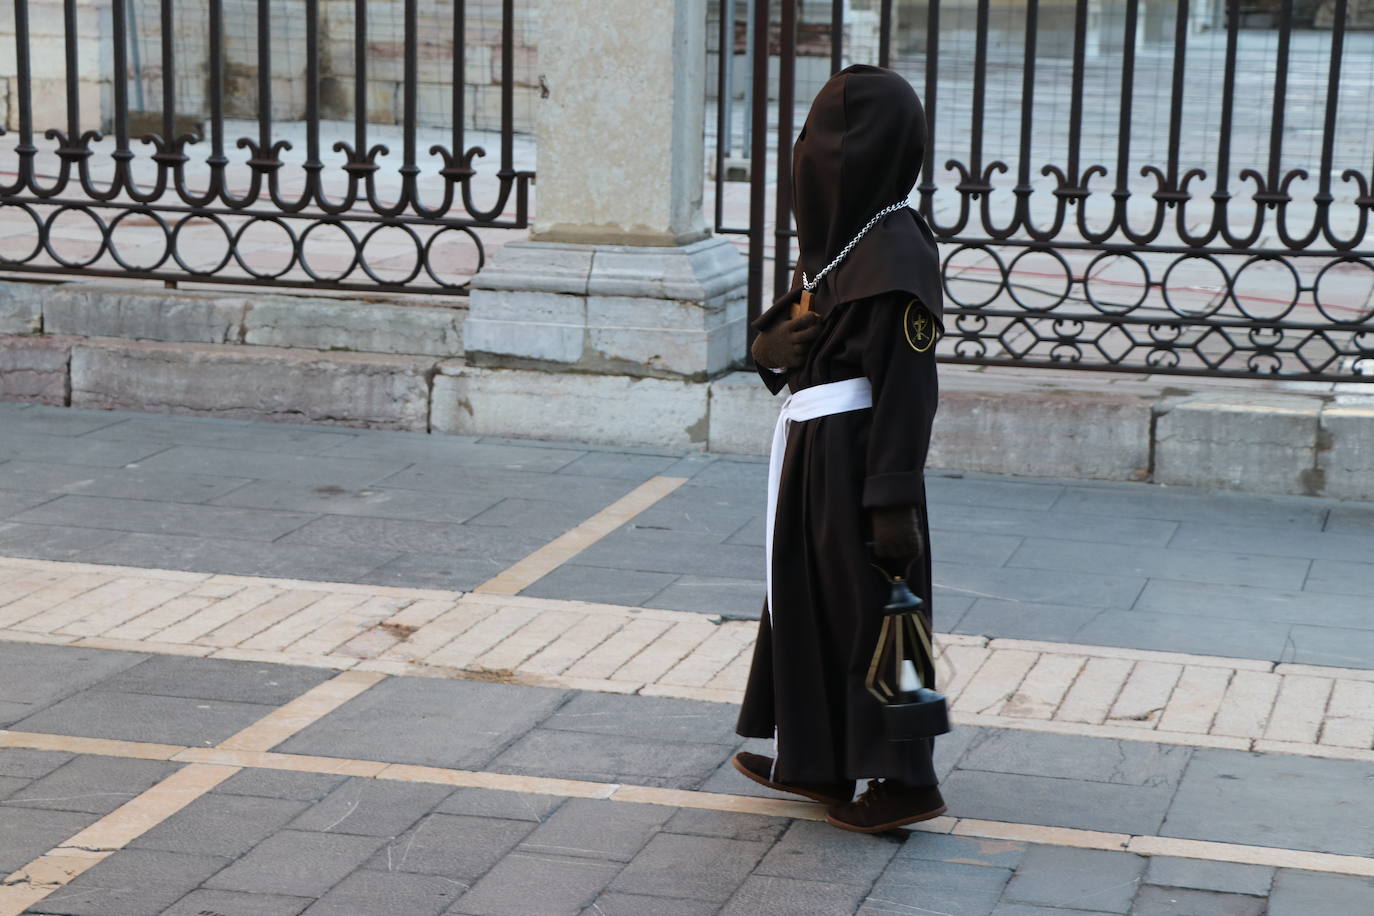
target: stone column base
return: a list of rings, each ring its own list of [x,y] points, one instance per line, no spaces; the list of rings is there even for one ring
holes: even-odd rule
[[[527,241],[512,243],[501,249],[472,281],[469,313],[464,332],[467,364],[484,368],[531,369],[705,382],[735,367],[745,354],[747,264],[737,249],[725,239],[711,238],[680,247],[640,247]]]

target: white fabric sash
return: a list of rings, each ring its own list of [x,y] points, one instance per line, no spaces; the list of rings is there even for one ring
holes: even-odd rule
[[[782,471],[790,427],[793,422],[801,422],[821,417],[864,409],[872,406],[872,387],[867,379],[861,377],[807,388],[792,394],[783,403],[775,428],[770,455],[765,543],[767,571],[767,592],[770,621],[773,613],[773,560],[774,530]]]

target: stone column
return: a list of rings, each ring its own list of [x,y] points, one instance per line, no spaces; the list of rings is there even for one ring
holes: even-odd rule
[[[435,422],[459,432],[536,434],[538,429],[510,428],[519,412],[482,399],[482,392],[524,384],[565,394],[560,409],[617,411],[627,424],[650,410],[620,396],[600,399],[593,391],[674,391],[706,405],[706,383],[737,365],[745,351],[745,259],[731,243],[710,235],[703,215],[706,0],[544,0],[539,69],[548,92],[537,104],[536,221],[528,241],[511,243],[496,253],[473,282],[465,338],[467,357],[455,420]],[[677,383],[633,385],[640,379]],[[595,417],[583,429],[603,428]],[[579,402],[580,385],[590,394]]]

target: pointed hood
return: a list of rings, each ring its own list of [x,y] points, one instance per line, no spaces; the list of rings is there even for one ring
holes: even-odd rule
[[[836,74],[823,87],[815,99],[793,151],[793,194],[800,251],[791,291],[779,303],[794,301],[800,295],[802,270],[814,278],[877,213],[912,194],[924,161],[928,127],[922,104],[907,80],[892,70],[856,64]],[[938,252],[933,234],[918,211],[906,207],[883,217],[815,290],[815,308],[823,314],[838,304],[893,291],[910,292],[943,325],[942,292]]]

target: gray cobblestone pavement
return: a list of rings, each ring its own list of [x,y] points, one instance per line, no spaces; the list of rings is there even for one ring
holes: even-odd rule
[[[755,459],[644,453],[578,445],[346,430],[0,404],[0,555],[266,576],[471,589],[656,475],[687,476],[688,484],[525,590],[527,595],[752,617],[760,613],[765,464]],[[1374,668],[1374,504],[1126,484],[933,473],[929,479],[939,629],[960,633],[1223,655],[1357,668]]]
[[[305,762],[306,772],[264,768],[257,758],[23,911],[51,916],[603,916],[896,914],[958,916],[1155,916],[1367,916],[1374,893],[1373,762],[1015,729],[964,727],[938,742],[937,761],[953,817],[1033,828],[1035,841],[920,832],[864,838],[807,818],[713,809],[691,799],[770,796],[730,767],[733,752],[767,746],[735,737],[732,704],[476,681],[377,675],[379,681],[271,748]],[[760,593],[763,463],[753,460],[593,448],[568,444],[465,439],[0,405],[0,556],[470,590],[658,474],[689,478],[681,488],[529,587],[525,595],[756,617]],[[932,473],[929,480],[942,631],[1374,669],[1374,507],[1353,503],[1117,484]],[[0,731],[45,747],[0,747],[0,876],[18,871],[191,766],[140,748],[209,749],[336,676],[326,669],[0,641]],[[1075,847],[1076,830],[1274,850],[1284,865]],[[520,790],[457,787],[427,774],[458,768],[505,780],[568,780],[666,793],[638,800],[560,795],[555,781]],[[427,768],[413,779],[335,774],[361,762]]]
[[[946,914],[964,916],[1098,913],[1305,916],[1366,914],[1374,879],[1289,869],[917,832],[868,837],[842,833],[816,821],[683,807],[249,768],[222,783],[26,912],[72,916],[298,916],[461,916],[653,916],[679,914]],[[1374,809],[1367,788],[1374,765],[989,729],[965,729],[939,747],[951,811],[958,816],[1372,856]],[[742,743],[731,731],[734,709],[728,705],[432,679],[385,679],[280,746],[276,751],[741,794],[753,788],[723,764]],[[0,721],[18,731],[148,740],[138,716],[112,716],[103,724],[79,713],[94,698],[166,699],[165,728],[192,745],[218,738],[215,704],[286,702],[329,674],[284,666],[9,644],[1,647],[0,700],[31,708]],[[11,872],[167,776],[178,763],[8,748],[0,750],[0,871]],[[19,657],[44,668],[44,695],[32,693],[32,669],[13,662]]]

